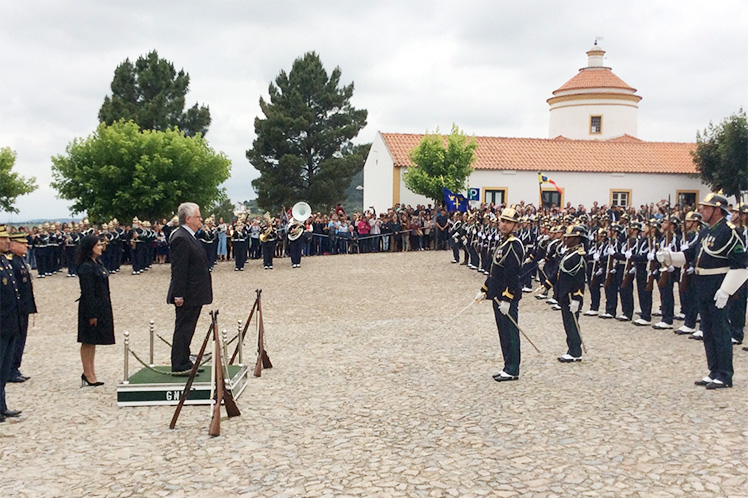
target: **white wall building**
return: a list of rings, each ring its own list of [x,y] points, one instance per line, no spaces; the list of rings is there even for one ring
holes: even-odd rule
[[[631,87],[602,65],[604,51],[596,45],[588,53],[588,65],[558,89],[548,101],[550,108],[550,139],[490,137],[474,137],[477,143],[475,169],[468,182],[476,202],[517,203],[523,200],[527,203],[584,204],[589,207],[595,200],[599,204],[639,205],[669,198],[675,202],[694,204],[711,190],[699,180],[691,155],[696,143],[648,142],[637,139],[638,103],[641,99]],[[377,133],[364,167],[364,206],[373,205],[379,212],[398,203],[414,205],[433,202],[408,190],[403,181],[403,174],[412,164],[407,154],[420,143],[423,134]],[[561,191],[546,183],[539,189],[538,172],[553,180]]]

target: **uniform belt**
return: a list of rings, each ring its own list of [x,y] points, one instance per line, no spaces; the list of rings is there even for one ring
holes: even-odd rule
[[[695,273],[698,275],[704,275],[704,276],[724,274],[728,273],[730,267],[724,267],[707,269],[695,267]]]

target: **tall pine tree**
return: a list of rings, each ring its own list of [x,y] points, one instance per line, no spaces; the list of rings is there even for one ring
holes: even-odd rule
[[[196,104],[185,112],[185,99],[189,90],[190,76],[182,70],[176,72],[172,63],[159,57],[157,51],[153,50],[145,56],[140,56],[134,65],[127,59],[115,69],[114,77],[111,84],[112,96],[106,96],[99,113],[99,120],[109,125],[121,119],[134,121],[141,129],[163,131],[177,127],[188,136],[194,136],[198,133],[205,137],[211,122],[209,107]]]
[[[260,106],[265,118],[256,117],[255,122],[256,139],[246,154],[247,159],[261,174],[252,184],[258,195],[258,205],[264,209],[275,209],[302,200],[314,206],[328,207],[343,201],[344,192],[354,174],[363,167],[367,146],[355,146],[350,142],[366,124],[367,110],[354,108],[350,103],[354,88],[354,83],[340,87],[341,70],[337,66],[329,76],[316,52],[310,52],[295,60],[289,73],[282,71],[269,87],[270,103],[260,97]]]

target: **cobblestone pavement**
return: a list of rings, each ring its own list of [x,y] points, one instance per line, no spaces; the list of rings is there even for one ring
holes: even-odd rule
[[[735,388],[709,392],[692,384],[707,372],[702,345],[672,333],[587,317],[580,322],[589,353],[581,364],[559,364],[555,358],[566,351],[560,314],[526,295],[520,305],[520,323],[543,353],[539,354],[524,342],[521,380],[498,384],[490,376],[501,368],[499,345],[490,304],[477,304],[444,328],[440,326],[471,301],[483,278],[461,266],[450,264],[447,252],[307,258],[300,269],[291,270],[288,259],[278,260],[274,271],[263,271],[255,260],[244,273],[233,272],[232,263],[220,263],[213,276],[220,326],[234,331],[238,319],[246,319],[257,288],[262,288],[268,351],[275,367],[251,381],[238,402],[243,416],[223,420],[221,437],[208,437],[209,408],[186,406],[175,430],[168,429],[173,407],[116,407],[114,386],[122,377],[122,332],[131,331],[134,350],[147,355],[148,321],[154,318],[158,332],[170,338],[174,311],[164,303],[170,270],[165,265],[139,276],[120,274],[111,277],[118,345],[98,348],[96,370],[105,387],[79,389],[80,362],[75,339],[77,280],[60,275],[35,282],[40,311],[31,330],[22,370],[33,378],[24,384],[8,384],[9,407],[25,411],[20,419],[0,424],[0,493],[5,496],[76,496],[441,497],[591,496],[595,497],[748,496],[748,353],[735,348]],[[156,356],[166,365],[170,352],[158,340]],[[207,330],[208,315],[205,309],[197,330]]]

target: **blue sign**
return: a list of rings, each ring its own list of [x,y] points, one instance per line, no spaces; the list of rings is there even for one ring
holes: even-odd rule
[[[468,191],[468,200],[471,201],[479,201],[480,199],[480,189],[478,188],[469,188]]]

